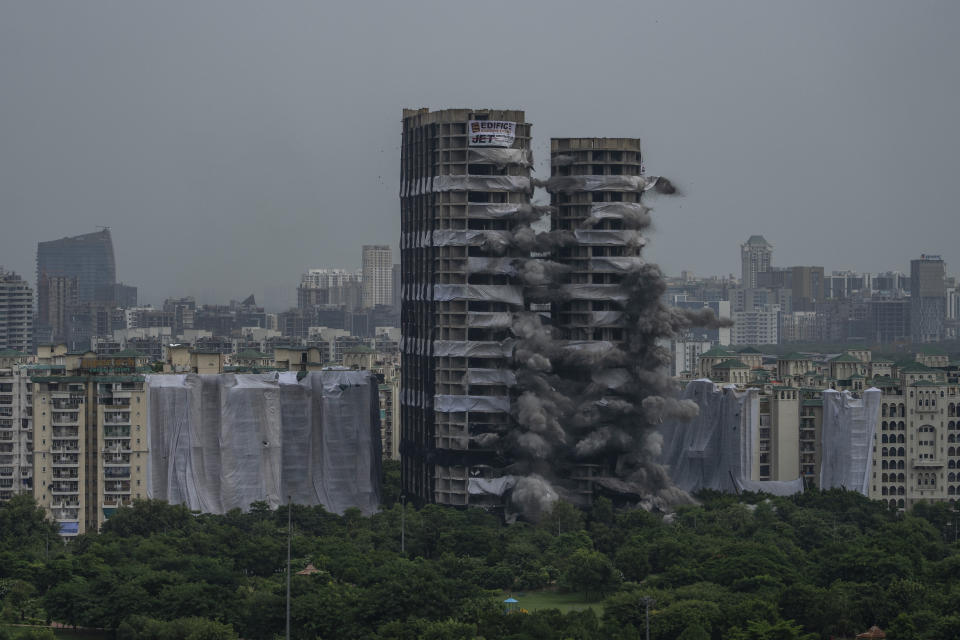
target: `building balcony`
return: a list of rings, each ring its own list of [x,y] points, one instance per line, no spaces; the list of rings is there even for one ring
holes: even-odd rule
[[[104,495],[111,495],[130,494],[130,482],[107,482],[104,488]]]
[[[944,462],[934,459],[915,459],[913,462],[913,468],[922,468],[926,469],[935,468],[940,468],[944,466]]]
[[[78,457],[64,456],[53,456],[52,463],[55,466],[79,466],[79,461]]]
[[[59,445],[55,445],[50,448],[51,453],[79,453],[79,447],[76,445],[71,445],[73,446],[63,444]]]
[[[51,491],[52,495],[78,495],[79,491],[78,488],[71,488],[67,486],[63,486],[51,485]]]
[[[57,439],[70,439],[74,440],[79,438],[79,430],[76,428],[58,428],[54,427],[52,431],[52,438]]]

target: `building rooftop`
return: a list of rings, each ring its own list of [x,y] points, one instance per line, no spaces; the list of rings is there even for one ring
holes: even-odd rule
[[[128,348],[113,354],[107,355],[103,357],[110,359],[119,358],[135,358],[146,357],[148,355],[133,348]]]
[[[904,363],[900,368],[901,372],[908,373],[938,373],[942,370],[926,366],[916,361],[910,361]]]
[[[829,362],[834,363],[853,363],[864,364],[861,360],[857,358],[846,353],[837,356],[829,360]]]
[[[244,350],[235,355],[237,359],[264,359],[273,357],[268,354],[263,353],[257,350]]]
[[[700,357],[717,357],[736,356],[733,352],[724,348],[720,346],[715,346],[707,351],[700,354]]]
[[[368,346],[362,345],[358,345],[347,350],[343,353],[349,354],[368,353],[375,353],[374,349]]]
[[[713,367],[715,369],[749,369],[749,366],[739,360],[735,359],[730,359],[722,362],[718,364]]]
[[[778,360],[788,361],[811,360],[811,358],[802,354],[795,352],[791,352],[791,353],[778,357]]]

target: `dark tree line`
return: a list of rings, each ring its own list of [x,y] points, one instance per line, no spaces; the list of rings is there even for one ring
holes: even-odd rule
[[[542,523],[505,525],[483,511],[406,506],[406,553],[400,554],[401,506],[389,505],[371,518],[352,510],[339,517],[318,507],[292,506],[294,572],[312,562],[318,572],[292,578],[292,635],[296,638],[584,638],[643,638],[646,598],[652,598],[651,638],[755,640],[849,636],[878,623],[892,640],[960,639],[960,554],[954,540],[957,514],[946,505],[921,505],[909,514],[898,514],[853,492],[810,492],[791,498],[709,494],[668,518],[637,510],[616,510],[603,498],[587,514],[561,503]],[[114,630],[117,638],[272,638],[284,630],[287,508],[270,511],[263,503],[221,516],[191,513],[184,508],[146,499],[118,511],[97,534],[84,535],[65,546],[29,497],[18,497],[0,506],[0,594],[5,622],[49,621]],[[503,613],[503,594],[542,589],[571,591],[600,604],[599,611]]]

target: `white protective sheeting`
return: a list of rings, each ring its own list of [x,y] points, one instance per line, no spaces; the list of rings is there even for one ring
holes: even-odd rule
[[[615,202],[609,203],[600,203],[592,205],[590,211],[590,217],[598,220],[609,219],[623,219],[625,216],[630,217],[637,217],[649,212],[649,208],[640,203]]]
[[[489,243],[506,245],[512,240],[511,232],[500,230],[437,230],[432,233],[432,239],[424,240],[425,244],[413,246],[457,246],[465,245],[472,246],[479,246]]]
[[[291,496],[295,504],[320,505],[337,514],[350,507],[358,507],[365,513],[373,513],[379,504],[380,445],[378,387],[370,372],[334,370],[309,373],[298,382],[294,373],[254,375],[152,375],[146,376],[149,406],[147,435],[149,446],[147,495],[203,512],[222,514],[234,508],[247,509],[252,502],[264,501],[274,508]]]
[[[511,164],[527,167],[532,166],[532,151],[528,149],[498,148],[490,147],[471,147],[468,151],[468,162],[473,163],[483,163],[492,164],[501,167]]]
[[[490,203],[470,203],[468,207],[468,217],[473,218],[502,218],[512,216],[530,209],[530,205],[522,204]]]
[[[517,269],[514,263],[517,258],[507,257],[467,257],[467,273],[517,275]]]
[[[497,478],[488,479],[480,478],[468,478],[468,493],[472,495],[494,495],[501,496],[516,485],[517,480],[515,476],[508,475]]]
[[[523,192],[531,191],[531,182],[528,177],[520,176],[461,175],[435,176],[430,187],[431,192],[488,191]]]
[[[644,260],[637,256],[619,256],[615,257],[594,257],[590,258],[590,268],[592,272],[625,272],[634,270],[645,264]]]
[[[499,358],[512,356],[514,344],[514,340],[494,341],[460,341],[436,340],[433,344],[433,356],[438,357],[476,357]]]
[[[513,317],[511,313],[507,312],[467,312],[468,324],[470,327],[485,328],[508,328],[512,325]]]
[[[462,379],[462,384],[481,385],[499,385],[512,386],[516,384],[516,373],[508,369],[490,368],[468,368],[465,373]]]
[[[871,470],[873,439],[879,418],[882,392],[877,387],[865,390],[862,398],[854,398],[848,391],[840,392],[829,390],[823,391],[823,418],[821,434],[821,469],[819,486],[824,489],[835,488],[845,488],[867,495]]]
[[[623,287],[617,284],[565,284],[560,286],[559,289],[572,299],[583,300],[609,301],[624,302],[629,298]]]
[[[567,193],[581,191],[645,191],[655,187],[659,177],[652,177],[621,175],[577,175],[575,176],[553,176],[546,183],[546,190],[552,193],[560,192]]]
[[[485,396],[463,395],[434,395],[434,411],[446,413],[457,412],[496,413],[510,411],[510,396]]]
[[[759,426],[759,406],[758,391],[753,388],[740,393],[732,387],[720,389],[710,380],[703,379],[689,382],[682,397],[696,402],[700,410],[698,417],[688,421],[673,420],[662,424],[659,428],[663,443],[659,461],[666,466],[673,482],[680,488],[689,492],[708,489],[730,492],[742,490],[761,491],[777,495],[787,495],[802,491],[802,478],[786,482],[759,482],[751,479]]]
[[[592,311],[587,313],[589,317],[589,325],[598,327],[605,326],[616,326],[621,324],[624,320],[624,314],[620,311]]]
[[[453,284],[434,284],[433,299],[437,301],[445,301],[464,300],[498,302],[517,305],[523,305],[523,294],[520,286],[514,285],[475,285]]]
[[[574,236],[579,243],[592,245],[609,246],[622,246],[641,247],[645,245],[646,241],[639,230],[632,229],[610,230],[580,229],[574,230]]]

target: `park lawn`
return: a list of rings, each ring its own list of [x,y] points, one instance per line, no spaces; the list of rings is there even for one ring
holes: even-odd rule
[[[505,593],[504,598],[511,596],[518,600],[517,608],[531,611],[543,609],[557,609],[564,613],[592,608],[598,617],[603,615],[603,599],[589,601],[585,600],[582,592],[561,593],[554,590],[542,590],[540,591],[530,591],[519,593]]]

